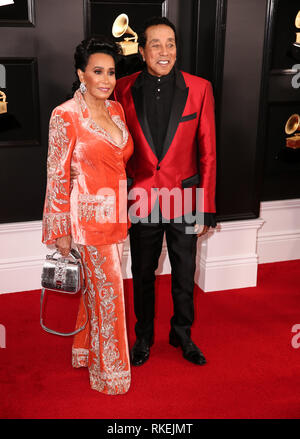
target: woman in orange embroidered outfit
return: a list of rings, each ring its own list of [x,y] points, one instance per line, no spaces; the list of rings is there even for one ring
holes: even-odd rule
[[[125,166],[133,151],[133,141],[126,127],[123,109],[118,102],[108,100],[114,89],[116,81],[115,72],[115,65],[120,49],[115,43],[93,39],[83,41],[75,50],[75,66],[80,86],[75,93],[73,98],[55,108],[51,115],[49,131],[49,147],[47,167],[47,188],[43,219],[43,242],[47,244],[54,243],[64,257],[70,253],[72,238],[81,254],[88,289],[86,298],[89,312],[89,320],[85,329],[75,336],[72,349],[72,367],[88,367],[91,387],[96,390],[108,394],[121,394],[128,391],[131,379],[129,355],[126,329],[120,247],[127,235],[127,188]],[[82,325],[85,317],[82,298],[76,324],[76,329]],[[70,179],[70,166],[76,170],[77,176],[71,186]]]

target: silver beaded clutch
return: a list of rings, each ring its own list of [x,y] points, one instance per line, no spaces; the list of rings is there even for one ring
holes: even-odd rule
[[[56,252],[51,255],[47,255],[43,268],[41,278],[41,283],[43,288],[64,293],[75,294],[79,292],[81,288],[81,262],[79,253],[73,248],[70,253],[72,260],[61,256],[59,257],[54,257],[60,253]]]
[[[57,251],[51,255],[47,255],[43,268],[41,278],[42,290],[40,304],[40,324],[44,330],[52,334],[64,336],[72,336],[78,333],[85,328],[88,320],[88,313],[84,295],[85,295],[87,289],[85,286],[84,272],[81,263],[80,254],[75,249],[71,249],[70,255],[72,259],[68,258],[62,257]],[[56,331],[45,326],[43,322],[43,305],[45,293],[45,290],[57,291],[57,292],[69,294],[76,294],[81,290],[83,298],[83,303],[85,308],[86,320],[83,326],[72,332],[64,333]],[[56,255],[60,255],[60,257],[55,257]]]

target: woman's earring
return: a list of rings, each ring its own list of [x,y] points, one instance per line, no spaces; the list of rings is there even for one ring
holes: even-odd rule
[[[80,90],[82,94],[85,94],[87,90],[86,86],[82,81],[80,84]]]

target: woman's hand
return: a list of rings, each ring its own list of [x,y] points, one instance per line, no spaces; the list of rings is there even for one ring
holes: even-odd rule
[[[71,182],[72,184],[74,180],[78,177],[79,173],[76,169],[76,168],[71,166],[70,171],[70,176]]]
[[[71,249],[71,245],[72,239],[70,235],[68,235],[56,239],[55,245],[58,250],[62,256],[67,257],[69,254]]]

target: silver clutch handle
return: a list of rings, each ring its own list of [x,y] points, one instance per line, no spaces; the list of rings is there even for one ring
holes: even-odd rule
[[[79,262],[80,262],[81,258],[79,253],[76,249],[72,248],[70,251],[69,255],[66,257],[62,256],[58,250],[57,250],[51,255],[47,255],[46,258],[49,259],[54,259],[54,256],[58,254],[59,256],[60,254],[60,258],[67,259],[68,259],[70,255],[74,261]],[[58,257],[57,259],[59,259]]]

